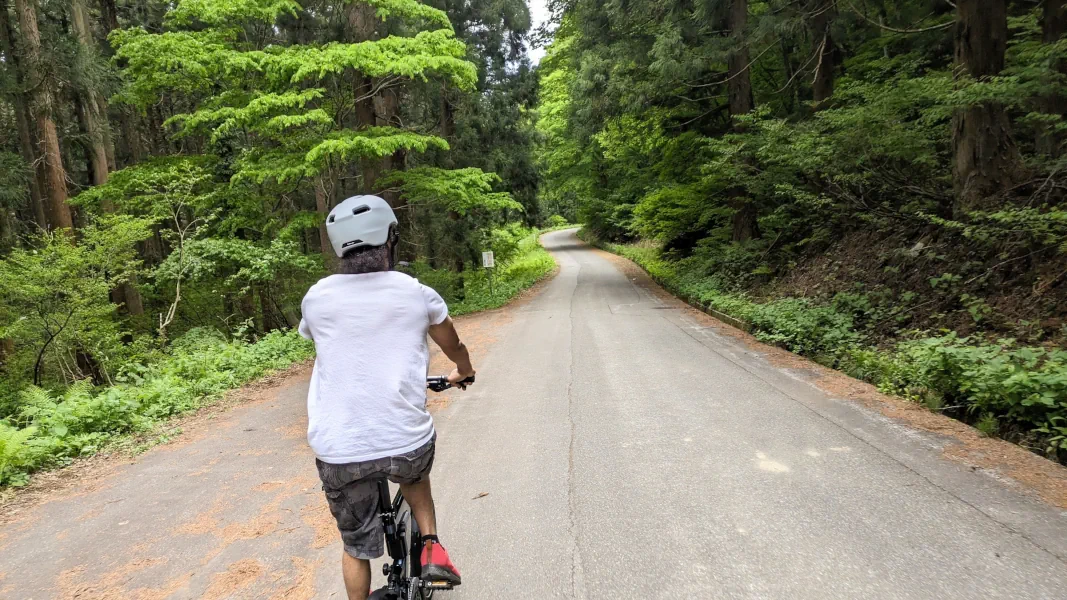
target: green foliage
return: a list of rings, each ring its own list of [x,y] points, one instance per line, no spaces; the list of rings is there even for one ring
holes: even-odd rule
[[[500,177],[492,173],[485,173],[476,168],[449,170],[430,167],[421,167],[402,171],[397,171],[380,181],[381,185],[397,188],[404,199],[410,204],[434,204],[462,216],[466,216],[473,212],[512,210],[523,211],[522,205],[513,200],[508,192],[493,192],[493,186],[500,181]]]
[[[545,223],[547,228],[555,229],[567,227],[570,225],[569,221],[563,216],[558,214],[554,214],[547,219]]]
[[[144,432],[166,418],[197,408],[219,397],[223,392],[269,372],[310,357],[313,351],[311,344],[293,332],[273,332],[254,344],[238,340],[228,342],[217,336],[205,335],[194,331],[184,340],[177,340],[171,353],[164,359],[145,365],[131,364],[116,380],[116,385],[96,388],[83,379],[59,395],[37,387],[29,387],[23,391],[17,413],[0,422],[0,484],[19,485],[26,483],[28,474],[42,468],[64,464],[74,458],[91,454],[126,434]]]
[[[82,230],[82,239],[77,243],[66,233],[40,233],[29,248],[14,248],[0,263],[0,338],[12,339],[20,350],[11,362],[22,367],[12,373],[24,373],[36,382],[62,380],[66,377],[64,362],[71,362],[78,353],[92,352],[105,372],[119,362],[126,353],[121,340],[123,329],[111,318],[116,307],[109,302],[109,290],[118,283],[126,281],[138,271],[139,263],[135,257],[134,244],[149,236],[152,220],[127,216],[110,216],[99,220]]]
[[[1060,359],[1040,352],[1063,344],[1067,263],[1067,41],[1050,39],[1049,23],[1038,6],[1009,2],[1010,36],[1002,73],[974,79],[960,62],[972,51],[994,56],[994,47],[962,48],[950,25],[961,16],[953,4],[908,0],[875,3],[773,0],[749,2],[746,27],[735,27],[728,2],[696,3],[635,0],[624,5],[577,0],[558,6],[558,26],[540,68],[537,156],[543,179],[543,207],[578,217],[588,233],[641,264],[649,273],[689,301],[740,319],[758,338],[804,354],[1000,435],[1029,444],[1039,436],[1057,453],[1067,434],[1060,412],[1033,394],[1063,395],[1055,379]],[[977,132],[963,123],[981,111],[1002,122]],[[997,179],[976,195],[972,183],[988,175]],[[967,160],[983,160],[980,176],[968,176]],[[998,338],[1026,336],[1017,345],[999,343]],[[988,134],[1004,124],[1003,135],[994,142]],[[1032,364],[1023,359],[1030,351],[1042,356]]]
[[[452,25],[447,14],[443,11],[414,0],[363,0],[368,4],[375,7],[377,17],[384,20],[394,15],[408,19],[416,20],[420,19],[448,30],[452,30]]]
[[[464,298],[449,308],[452,314],[458,315],[498,308],[506,304],[520,293],[545,278],[555,270],[556,264],[551,255],[537,242],[541,231],[534,231],[519,241],[517,251],[507,262],[499,263],[493,271],[491,285],[489,279],[489,274],[484,270],[464,276],[465,291]]]
[[[692,269],[695,263],[666,261],[654,246],[608,245],[610,249],[638,263],[658,282],[689,301],[718,311],[743,322],[758,339],[810,357],[877,385],[881,390],[920,401],[933,408],[958,407],[959,416],[976,424],[986,435],[1042,436],[1051,455],[1066,459],[1067,419],[1067,350],[1017,345],[1014,340],[1006,339],[994,344],[952,334],[902,341],[885,350],[869,346],[861,324],[882,316],[866,296],[839,293],[831,303],[821,303],[805,298],[781,298],[759,303],[741,294],[724,292],[716,280]]]
[[[47,78],[36,83],[49,88],[69,190],[77,190],[73,235],[41,234],[29,187],[38,182],[20,147],[27,113],[16,102],[36,76],[18,71],[22,43],[13,48],[4,79],[7,134],[0,161],[0,399],[0,483],[24,483],[29,472],[91,453],[120,436],[143,431],[171,415],[190,409],[226,389],[306,352],[306,344],[285,333],[300,320],[300,299],[329,263],[331,251],[320,235],[325,212],[351,194],[380,193],[399,207],[402,257],[443,290],[459,312],[498,304],[551,270],[547,253],[525,241],[543,216],[536,193],[539,178],[531,159],[537,78],[525,56],[530,11],[523,0],[477,0],[461,3],[408,0],[350,0],[328,5],[289,0],[176,0],[91,16],[89,38],[79,37],[68,4],[37,5]],[[491,294],[476,261],[486,247],[497,252],[499,267]],[[276,345],[274,335],[305,348],[276,361],[256,354]],[[101,155],[111,169],[107,183],[96,186]],[[111,48],[88,42],[106,29]],[[106,99],[112,108],[94,116],[94,106]]]
[[[493,270],[491,286],[489,270],[481,269],[465,272],[461,275],[446,269],[434,269],[422,261],[412,264],[408,272],[425,284],[435,289],[449,303],[450,313],[454,316],[498,308],[505,305],[516,296],[553,272],[556,267],[555,259],[537,242],[542,230],[528,230],[514,225],[510,227],[494,230],[492,237],[496,266]]]
[[[258,21],[266,23],[272,23],[284,14],[295,16],[302,7],[294,0],[180,0],[174,9],[167,14],[168,21],[174,25],[191,25],[194,21],[213,26],[250,21]]]

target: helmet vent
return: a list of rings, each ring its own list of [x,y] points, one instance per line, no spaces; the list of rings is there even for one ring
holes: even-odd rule
[[[354,216],[362,214],[370,211],[370,206],[364,205],[353,209],[352,213]]]
[[[328,218],[328,223],[334,223],[335,221],[335,215],[330,214]]]
[[[347,248],[354,245],[363,243],[363,241],[359,239],[355,239],[357,240],[352,240],[348,242],[345,242],[342,246],[342,248]]]

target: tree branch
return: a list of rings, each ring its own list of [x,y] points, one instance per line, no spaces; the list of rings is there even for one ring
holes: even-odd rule
[[[900,29],[891,27],[877,22],[869,18],[862,12],[849,0],[845,0],[852,9],[861,19],[882,29],[896,33],[907,34],[912,34],[921,33],[948,28],[955,25],[955,20],[945,23],[925,28],[915,29]]]

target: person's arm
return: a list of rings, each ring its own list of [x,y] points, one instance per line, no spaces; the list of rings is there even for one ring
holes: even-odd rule
[[[431,338],[441,349],[448,358],[455,363],[456,367],[448,377],[450,383],[455,384],[467,378],[475,375],[475,371],[471,363],[468,351],[465,345],[460,339],[451,317],[447,317],[438,324],[429,326],[429,334]]]

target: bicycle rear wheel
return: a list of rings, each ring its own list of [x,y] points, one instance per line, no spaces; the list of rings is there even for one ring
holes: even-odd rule
[[[412,579],[421,577],[421,533],[417,523],[413,517],[408,502],[403,499],[397,512],[397,518],[398,524],[402,524],[403,542],[408,554],[404,564],[403,573],[404,581],[410,585]],[[431,600],[434,590],[428,590],[417,586],[414,590],[409,590],[408,600]]]

